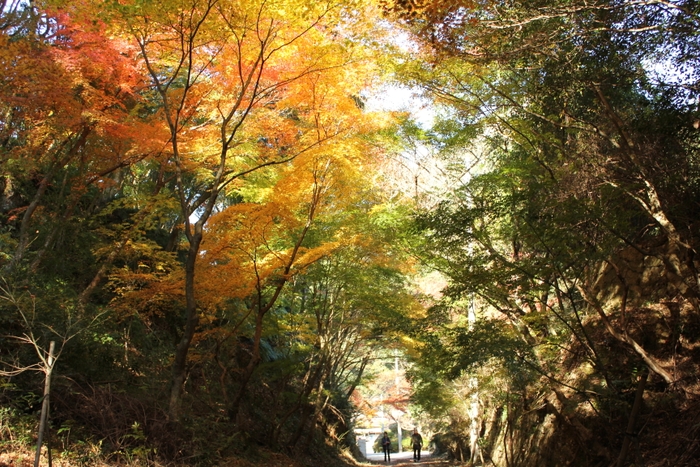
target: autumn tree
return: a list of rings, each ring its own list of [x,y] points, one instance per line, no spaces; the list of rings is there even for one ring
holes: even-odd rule
[[[169,133],[169,167],[175,179],[175,191],[180,204],[180,218],[188,245],[185,273],[186,324],[175,354],[171,387],[171,416],[176,417],[184,378],[188,351],[199,322],[198,303],[196,297],[196,265],[207,223],[214,212],[222,207],[220,194],[234,192],[247,176],[263,168],[288,163],[302,154],[318,148],[350,131],[351,127],[341,114],[335,114],[339,100],[328,99],[326,89],[343,85],[345,101],[352,102],[353,86],[359,91],[364,82],[358,77],[343,76],[335,72],[363,58],[343,36],[347,33],[336,27],[343,23],[344,6],[330,3],[300,6],[293,2],[231,3],[216,1],[204,1],[167,8],[156,5],[126,4],[115,15],[123,32],[131,36],[140,49],[144,69],[148,74],[153,92],[158,100],[157,114]],[[344,81],[332,82],[325,78],[331,72]]]
[[[114,185],[123,170],[158,150],[144,130],[148,123],[132,119],[129,113],[137,102],[140,82],[130,48],[120,40],[106,38],[105,24],[98,22],[88,27],[60,10],[42,11],[32,6],[13,4],[12,8],[3,9],[2,57],[5,74],[1,91],[3,108],[2,129],[3,194],[6,226],[16,226],[16,234],[8,244],[13,250],[5,271],[18,267],[25,257],[30,243],[36,246],[29,265],[36,272],[47,252],[55,249],[67,222],[76,215],[84,195],[90,191],[103,194],[102,205],[115,195]]]

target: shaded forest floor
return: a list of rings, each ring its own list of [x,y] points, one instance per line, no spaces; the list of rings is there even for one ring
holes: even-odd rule
[[[323,460],[323,467],[367,467],[383,465],[388,465],[394,467],[406,467],[413,466],[438,467],[455,466],[464,464],[456,463],[444,459],[432,458],[426,458],[417,463],[410,460],[393,460],[389,463],[381,461],[359,461],[346,457],[348,458],[326,459]],[[307,467],[320,465],[318,459],[293,459],[281,454],[273,454],[267,462],[261,463],[259,459],[253,462],[239,459],[233,460],[228,463],[221,464],[222,467]]]
[[[389,463],[376,461],[357,461],[349,457],[343,458],[330,458],[321,460],[317,458],[294,459],[279,453],[261,453],[260,458],[252,460],[233,458],[220,463],[219,467],[307,467],[323,465],[325,467],[368,467],[382,465],[389,465],[393,467],[423,466],[428,467],[441,467],[463,465],[442,459],[427,458],[416,463],[411,460],[395,460]],[[5,452],[0,454],[0,467],[33,467],[34,454],[30,452]],[[176,467],[156,462],[142,463],[135,461],[130,463],[115,463],[105,462],[93,464],[93,467],[139,467],[143,466],[158,467]],[[53,467],[72,467],[77,465],[74,459],[62,459],[60,455],[54,455],[52,462]],[[47,459],[42,456],[41,465],[47,465]],[[177,467],[187,467],[182,464]]]
[[[425,466],[426,467],[438,467],[457,466],[462,464],[452,462],[442,459],[426,459],[416,463],[411,460],[397,460],[389,463],[376,461],[356,461],[352,459],[337,459],[335,462],[323,463],[323,467],[367,467],[383,465],[388,465],[394,467]],[[295,460],[283,455],[276,455],[270,458],[268,462],[264,463],[241,460],[233,460],[229,463],[222,463],[220,467],[308,467],[321,465],[318,459],[307,459]]]

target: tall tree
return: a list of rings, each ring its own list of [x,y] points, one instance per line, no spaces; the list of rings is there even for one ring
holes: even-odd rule
[[[220,193],[237,188],[235,182],[260,169],[290,162],[301,154],[318,147],[348,131],[348,126],[329,118],[329,107],[318,85],[327,72],[345,66],[354,59],[352,47],[341,43],[343,32],[335,26],[342,24],[342,6],[331,3],[301,5],[291,2],[229,2],[213,0],[171,5],[171,9],[153,4],[128,4],[121,7],[125,28],[138,44],[152,87],[160,102],[158,112],[169,132],[170,157],[188,248],[185,270],[186,323],[173,362],[170,404],[171,417],[176,418],[184,379],[188,351],[199,321],[196,293],[196,266],[207,222],[220,204]]]
[[[595,378],[576,378],[576,384],[596,384],[602,394],[618,397],[636,378],[629,374],[628,361],[647,367],[670,388],[688,381],[667,358],[671,347],[678,345],[678,334],[671,332],[672,345],[658,329],[647,305],[657,303],[672,321],[676,306],[692,310],[685,320],[697,315],[697,231],[693,221],[697,197],[697,133],[692,126],[697,117],[697,33],[688,25],[698,23],[696,2],[569,2],[547,1],[519,5],[434,2],[403,16],[416,32],[427,58],[402,69],[410,82],[423,87],[445,107],[446,118],[434,128],[442,146],[464,167],[465,148],[481,148],[482,161],[467,174],[460,172],[456,188],[422,218],[428,238],[429,257],[452,281],[446,292],[453,300],[466,300],[499,318],[492,332],[503,335],[500,324],[509,323],[507,334],[517,330],[516,360],[546,378],[553,397],[548,407],[565,426],[573,427],[581,447],[590,436],[576,413],[569,412],[566,392],[595,400],[600,396],[561,379],[556,360],[569,361],[568,352],[582,352],[594,367]],[[447,362],[457,362],[455,376],[471,364],[464,345],[490,351],[482,359],[502,358],[496,345],[502,340],[476,331],[463,338],[448,335],[434,345]],[[539,465],[548,462],[529,450],[524,458],[514,450],[521,462]],[[637,318],[637,332],[629,325],[632,312]],[[635,267],[646,271],[647,279],[641,280]],[[675,72],[659,73],[659,63]],[[583,447],[583,456],[597,456]],[[660,301],[675,302],[667,309]],[[628,373],[622,388],[619,378]],[[665,286],[648,285],[658,280]],[[399,1],[396,9],[407,11]]]

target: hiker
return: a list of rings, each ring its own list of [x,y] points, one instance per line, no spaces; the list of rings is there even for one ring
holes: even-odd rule
[[[390,462],[391,441],[389,437],[388,432],[385,431],[382,438],[381,443],[383,449],[384,455],[384,461],[386,462]]]
[[[415,428],[412,435],[411,434],[411,439],[413,450],[414,462],[420,461],[421,451],[423,443],[422,437]]]

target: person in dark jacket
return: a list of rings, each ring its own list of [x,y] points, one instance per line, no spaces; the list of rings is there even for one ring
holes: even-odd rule
[[[388,432],[385,431],[382,438],[381,443],[383,449],[384,455],[384,461],[386,462],[390,462],[390,458],[391,442]]]

